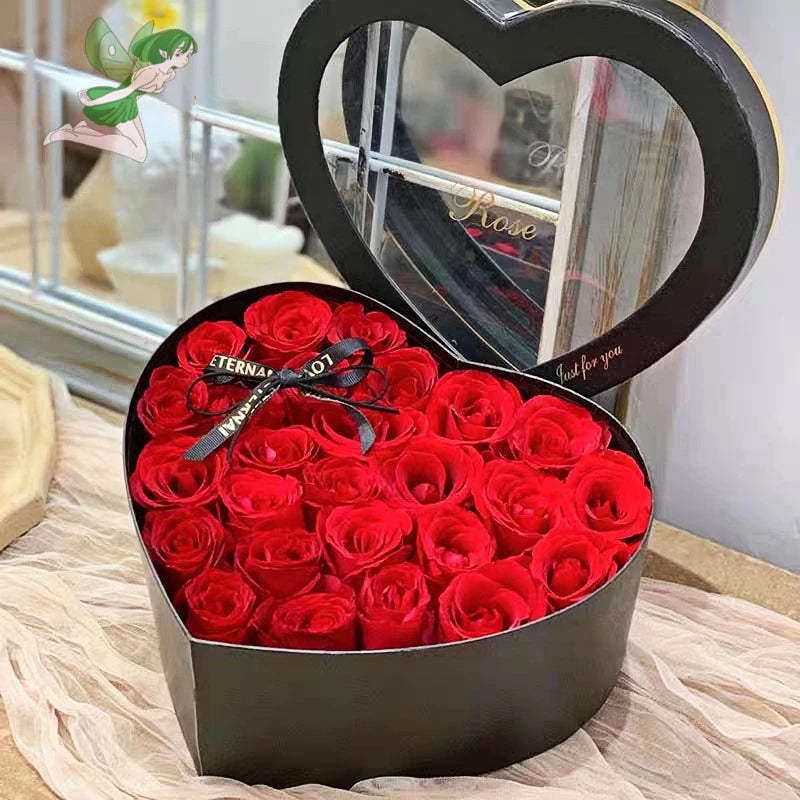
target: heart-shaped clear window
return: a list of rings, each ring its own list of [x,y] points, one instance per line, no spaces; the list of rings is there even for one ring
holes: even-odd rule
[[[597,56],[576,58],[530,73],[501,87],[460,52],[430,31],[402,22],[386,22],[360,28],[328,63],[320,95],[320,127],[334,179],[353,221],[382,269],[414,308],[460,355],[525,371],[596,338],[641,307],[680,262],[697,231],[703,203],[703,165],[698,141],[684,113],[657,82],[630,66]]]

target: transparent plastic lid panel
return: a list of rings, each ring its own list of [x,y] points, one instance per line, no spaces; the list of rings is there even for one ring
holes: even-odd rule
[[[456,352],[466,357],[527,371],[604,333],[644,304],[679,263],[697,230],[703,203],[703,165],[698,142],[683,112],[659,84],[625,64],[597,57],[576,58],[538,70],[501,87],[453,47],[429,31],[401,22],[384,22],[357,30],[329,63],[320,96],[320,127],[323,137],[347,145],[328,155],[332,174],[355,225],[376,256],[380,267],[416,310]],[[495,16],[522,13],[521,3],[500,1],[478,4]]]

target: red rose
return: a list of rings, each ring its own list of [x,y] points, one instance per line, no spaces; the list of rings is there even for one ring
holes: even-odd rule
[[[192,396],[193,405],[201,410],[217,412],[218,416],[205,418],[209,421],[209,429],[219,422],[224,418],[221,412],[225,412],[237,405],[249,396],[252,390],[244,386],[233,384],[223,384],[219,385],[204,383],[199,385],[204,385],[207,389],[208,399],[207,404],[203,405],[194,399],[194,389]],[[258,424],[263,424],[260,415]]]
[[[381,464],[387,495],[393,505],[415,509],[452,504],[457,505],[467,501],[479,476],[483,463],[477,451],[473,447],[456,445],[441,439],[428,437],[415,439],[398,454],[387,457]]]
[[[328,303],[306,292],[298,291],[287,291],[265,297],[254,303],[245,311],[244,324],[247,334],[277,356],[283,355],[287,356],[317,347],[326,336],[332,313]]]
[[[328,454],[342,456],[361,454],[361,445],[357,427],[341,406],[317,402],[311,418],[311,424],[321,449]],[[369,411],[364,412],[377,436],[369,455],[387,455],[401,449],[413,439],[426,433],[428,425],[425,415],[420,412],[406,409],[397,414]]]
[[[249,424],[262,428],[278,429],[283,427],[289,423],[291,406],[289,399],[290,392],[279,392],[272,396],[254,415]]]
[[[475,507],[495,532],[501,554],[505,556],[517,555],[529,549],[544,535],[561,524],[565,516],[568,499],[567,489],[559,479],[542,471],[535,470],[526,464],[495,459],[485,465],[482,480],[475,491]]]
[[[426,634],[430,635],[431,620],[430,607],[431,597],[427,587],[425,576],[418,566],[408,563],[401,563],[387,566],[365,576],[359,595],[358,609],[362,635],[362,648],[368,650],[414,647],[421,645]]]
[[[334,312],[328,331],[329,342],[335,343],[343,339],[354,337],[361,339],[367,343],[375,354],[378,354],[404,346],[406,342],[406,334],[392,318],[380,311],[365,312],[362,303],[348,302],[339,306]]]
[[[547,614],[547,602],[544,588],[535,582],[528,571],[513,559],[506,559],[457,575],[439,598],[439,641],[446,642],[465,640],[501,632],[543,617]]]
[[[200,324],[180,340],[177,347],[177,359],[180,366],[187,371],[197,374],[203,373],[215,355],[226,355],[236,357],[240,356],[245,345],[246,339],[246,334],[240,327],[232,322],[224,321],[215,322],[209,321]]]
[[[303,465],[312,460],[316,456],[317,445],[310,429],[301,426],[293,426],[272,430],[252,424],[242,433],[233,450],[233,463],[236,468],[253,468],[298,477]]]
[[[183,460],[182,456],[196,441],[194,437],[171,436],[152,440],[144,446],[137,462],[136,468],[130,479],[131,496],[139,504],[147,508],[167,508],[186,505],[205,505],[216,498],[221,480],[227,469],[223,452],[218,451],[202,461]]]
[[[388,388],[382,402],[394,408],[409,408],[423,410],[438,376],[438,364],[427,350],[417,347],[396,349],[382,354],[375,358],[374,365],[384,371],[388,378]],[[373,396],[383,388],[383,378],[377,373],[372,372],[363,383],[357,387],[356,394],[360,397]]]
[[[266,608],[262,615],[270,617],[269,633],[265,636],[262,630],[256,635],[261,644],[292,649],[339,651],[356,649],[356,604],[354,590],[332,576],[324,576],[320,584],[320,591],[290,599],[278,606],[269,614]]]
[[[567,477],[566,486],[572,496],[568,512],[570,519],[578,525],[613,539],[623,540],[643,534],[648,526],[652,504],[652,493],[645,483],[643,472],[633,458],[619,451],[606,451],[586,456],[580,460]]]
[[[292,476],[281,476],[254,469],[232,470],[220,484],[219,492],[222,503],[227,511],[229,524],[232,530],[239,535],[246,535],[256,530],[264,530],[282,528],[304,528],[302,509],[302,485]]]
[[[270,633],[270,628],[272,617],[277,606],[281,604],[283,601],[270,596],[265,599],[258,604],[250,620],[250,638],[257,644],[263,647],[273,647],[277,646]]]
[[[615,556],[619,557],[618,544],[592,532],[571,526],[554,531],[541,539],[532,549],[530,569],[533,578],[544,586],[549,602],[554,609],[562,609],[589,595],[606,583],[619,570]],[[623,545],[622,549],[627,557],[627,550]]]
[[[156,368],[152,374],[150,384],[137,403],[137,415],[148,433],[155,437],[167,434],[197,434],[213,425],[213,421],[192,411],[187,404],[187,392],[193,379],[192,375],[180,369],[166,367]],[[209,404],[208,390],[205,384],[199,383],[193,387],[191,397],[193,405],[197,408],[206,409]]]
[[[279,528],[274,530],[259,531],[243,538],[236,545],[234,566],[260,598],[270,597],[283,598],[312,591],[320,576],[320,561],[322,553],[322,545],[318,535],[304,530]]]
[[[448,373],[436,383],[426,409],[430,432],[448,439],[475,444],[494,442],[504,438],[509,432],[515,421],[515,413],[522,403],[520,393],[510,382],[496,378],[488,373],[477,370],[462,370]]]
[[[517,412],[514,425],[505,441],[495,446],[496,455],[518,461],[522,461],[535,468],[558,472],[567,472],[582,456],[605,448],[610,440],[609,430],[606,424],[595,421],[587,410],[577,405],[549,395],[540,395],[526,401]]]
[[[413,521],[406,512],[376,501],[362,506],[346,506],[322,510],[317,519],[317,529],[325,543],[328,560],[333,572],[342,579],[353,579],[359,577],[367,570],[375,569],[383,565],[407,560],[412,549],[408,542],[413,528]]]
[[[239,644],[244,643],[248,637],[248,626],[256,601],[256,596],[238,573],[209,568],[189,582],[186,587],[184,597],[187,613],[186,625],[190,633],[197,638]]]
[[[475,514],[458,506],[446,506],[425,510],[417,516],[417,552],[419,560],[426,574],[438,582],[449,580],[452,576],[481,566],[491,561],[496,554],[496,541]]]
[[[304,498],[307,503],[314,506],[339,506],[367,502],[377,499],[381,493],[381,483],[377,465],[371,459],[354,456],[330,456],[313,463],[308,463],[303,467]]]
[[[150,376],[149,387],[165,383],[179,383],[188,385],[195,376],[178,367],[170,366],[162,366],[154,368]]]
[[[619,558],[617,559],[619,568],[625,564],[629,560],[630,560],[639,549],[643,542],[644,536],[642,535],[627,540],[623,543],[627,549],[627,556],[621,564],[619,562]]]
[[[172,594],[190,579],[198,575],[209,567],[216,566],[222,556],[226,542],[226,533],[221,523],[201,506],[148,512],[142,534],[146,547],[168,590]]]

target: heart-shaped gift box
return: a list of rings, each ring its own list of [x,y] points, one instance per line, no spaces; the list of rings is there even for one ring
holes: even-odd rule
[[[304,205],[324,243],[350,285],[365,292],[303,284],[284,284],[248,290],[208,306],[181,325],[152,356],[134,391],[126,428],[125,459],[129,478],[148,437],[135,411],[156,367],[176,364],[177,343],[202,321],[241,321],[246,307],[269,293],[301,288],[335,304],[355,300],[367,308],[395,315],[413,343],[428,349],[446,370],[478,367],[514,383],[524,397],[550,393],[578,403],[610,427],[614,447],[633,457],[647,474],[640,451],[622,425],[604,409],[571,390],[590,395],[627,379],[673,349],[715,308],[754,261],[768,233],[777,202],[778,155],[771,117],[756,80],[728,39],[694,13],[666,0],[562,0],[505,22],[466,0],[318,0],[306,11],[287,47],[280,91],[281,125],[287,159]],[[456,46],[500,83],[547,64],[584,54],[607,56],[632,64],[665,85],[686,112],[700,141],[706,173],[704,211],[696,238],[677,270],[640,311],[588,345],[537,367],[533,376],[475,364],[456,355],[437,329],[387,275],[355,228],[330,176],[321,143],[317,117],[317,97],[323,72],[337,45],[367,23],[400,19],[428,28]],[[178,718],[198,771],[278,786],[315,782],[345,787],[364,777],[391,774],[430,776],[485,772],[539,753],[568,737],[597,711],[613,687],[620,671],[643,564],[644,544],[610,582],[584,599],[545,618],[499,634],[462,642],[397,650],[333,652],[287,650],[204,641],[190,635],[165,590],[140,538],[145,510],[131,504],[143,550],[165,672]],[[600,370],[575,372],[574,380],[549,382],[611,352],[620,354]],[[461,352],[476,353],[467,342]]]

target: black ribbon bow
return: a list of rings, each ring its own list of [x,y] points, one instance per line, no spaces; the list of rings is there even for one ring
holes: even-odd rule
[[[372,351],[362,339],[348,338],[338,342],[308,361],[297,371],[286,368],[276,371],[264,364],[224,355],[215,355],[202,375],[193,381],[187,389],[187,405],[193,412],[208,416],[226,415],[225,419],[195,443],[181,458],[200,462],[227,442],[229,457],[241,431],[254,414],[282,389],[296,388],[304,395],[343,406],[357,427],[363,453],[367,453],[375,441],[375,432],[370,422],[360,409],[365,409],[394,414],[400,413],[395,409],[377,404],[384,396],[388,387],[388,378],[385,372],[372,364]],[[238,381],[256,386],[250,395],[241,402],[221,411],[211,411],[195,408],[191,401],[191,391],[200,380],[214,384],[226,384]],[[372,372],[380,374],[384,385],[375,396],[363,401],[359,401],[326,391],[319,387],[352,388],[362,381]],[[361,362],[354,366],[335,367],[349,357],[359,352],[363,353]]]

